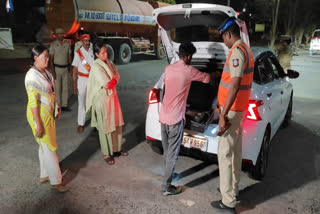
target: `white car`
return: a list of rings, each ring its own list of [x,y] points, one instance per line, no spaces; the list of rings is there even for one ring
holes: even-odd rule
[[[270,142],[281,125],[287,126],[291,120],[293,88],[288,76],[296,77],[298,73],[290,70],[288,75],[285,74],[276,57],[270,50],[262,48],[252,48],[256,60],[251,95],[243,126],[243,160],[250,162],[253,167],[252,176],[259,180],[264,176],[267,166]],[[228,49],[223,43],[217,29],[220,24],[227,18],[231,16],[237,16],[236,12],[230,7],[208,4],[182,4],[154,10],[154,17],[160,28],[162,39],[170,63],[175,63],[178,59],[177,53],[180,43],[185,40],[193,42],[197,50],[193,57],[191,64],[202,72],[222,72]],[[217,137],[218,122],[213,110],[216,100],[219,81],[208,84],[200,82],[192,82],[187,102],[186,124],[182,146],[191,150],[199,150],[205,153],[217,154],[218,136]],[[149,94],[149,105],[146,120],[146,140],[151,143],[153,149],[161,148],[161,128],[159,120],[159,113],[161,106],[163,87],[163,74]],[[248,43],[248,36],[245,23],[238,20],[242,30],[241,37]]]
[[[316,52],[320,52],[320,29],[318,29],[314,31],[312,35],[312,38],[310,43],[310,47],[309,52],[310,50],[310,55],[312,55]]]

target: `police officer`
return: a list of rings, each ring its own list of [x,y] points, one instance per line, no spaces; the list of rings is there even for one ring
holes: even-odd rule
[[[218,154],[220,181],[220,191],[222,196],[222,200],[212,202],[211,206],[217,210],[235,213],[235,208],[237,199],[241,168],[242,158],[242,124],[244,120],[244,114],[246,110],[250,95],[253,78],[254,64],[254,56],[247,44],[240,38],[240,29],[236,19],[231,17],[225,21],[219,30],[225,45],[230,49],[229,53],[226,60],[219,87],[218,94],[218,108],[220,109],[219,126]]]
[[[82,42],[82,46],[75,51],[74,60],[73,58],[72,66],[74,66],[73,73],[73,84],[74,94],[78,94],[78,123],[77,132],[81,134],[84,130],[84,126],[86,119],[86,103],[87,85],[90,72],[91,68],[94,58],[93,50],[90,44],[90,34],[84,34],[80,36],[80,41]]]
[[[287,73],[287,70],[291,68],[291,61],[293,57],[293,55],[292,51],[290,47],[291,41],[291,37],[288,35],[281,35],[280,38],[280,40],[278,44],[276,44],[276,49],[279,60],[280,63],[283,68],[284,72]]]
[[[70,44],[64,40],[64,31],[60,28],[56,28],[55,32],[57,40],[51,43],[49,50],[50,56],[50,62],[52,73],[55,79],[55,83],[56,99],[61,108],[62,111],[71,111],[68,105],[68,69],[71,62],[71,53]]]

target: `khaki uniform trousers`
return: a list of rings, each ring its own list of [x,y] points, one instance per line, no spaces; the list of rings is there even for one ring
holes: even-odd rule
[[[244,119],[244,112],[229,111],[228,116],[230,120],[231,126],[218,140],[218,159],[219,165],[220,185],[220,189],[222,197],[222,201],[226,206],[231,207],[236,207],[236,196],[238,195],[239,187],[240,176],[242,163],[242,126]]]
[[[62,107],[67,107],[68,105],[68,68],[61,68],[55,67],[56,76],[55,85],[55,94],[58,105]]]

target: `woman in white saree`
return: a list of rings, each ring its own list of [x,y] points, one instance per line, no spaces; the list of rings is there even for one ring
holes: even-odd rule
[[[122,112],[118,97],[117,95],[116,86],[120,79],[120,76],[114,64],[108,60],[107,50],[104,43],[102,41],[98,41],[93,46],[94,52],[96,59],[91,68],[88,82],[87,91],[86,110],[87,114],[91,112],[91,126],[96,127],[99,132],[99,136],[101,148],[105,160],[109,165],[113,165],[115,162],[114,157],[122,155],[127,156],[128,152],[122,152],[122,127],[124,124]]]

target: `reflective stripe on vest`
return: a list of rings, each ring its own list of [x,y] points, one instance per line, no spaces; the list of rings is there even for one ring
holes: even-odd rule
[[[87,71],[90,72],[91,68],[91,67],[87,62],[84,57],[80,49],[79,49],[76,51],[78,54],[82,64]]]
[[[218,96],[218,101],[220,105],[224,107],[225,105],[228,94],[231,84],[231,80],[230,67],[229,63],[232,51],[236,48],[240,48],[243,53],[245,57],[243,76],[242,76],[239,90],[235,100],[230,110],[237,111],[245,111],[250,97],[252,81],[253,81],[254,63],[254,57],[249,47],[243,42],[230,49],[227,59],[225,63],[219,87]]]

